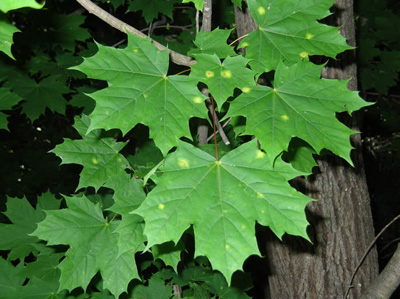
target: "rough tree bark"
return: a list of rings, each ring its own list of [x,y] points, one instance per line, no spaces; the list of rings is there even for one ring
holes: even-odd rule
[[[362,156],[360,148],[361,142],[359,135],[352,135],[352,144],[356,149],[353,153],[354,169],[342,160],[334,157],[325,156],[318,161],[320,173],[314,176],[307,181],[295,182],[296,185],[302,185],[303,192],[319,201],[310,203],[307,208],[308,219],[311,224],[309,234],[313,244],[298,238],[284,235],[283,243],[270,232],[264,244],[260,244],[261,250],[266,255],[270,272],[268,278],[269,286],[265,288],[265,298],[343,298],[347,290],[352,274],[364,252],[374,237],[374,233],[368,189],[364,172]],[[324,69],[323,76],[327,78],[338,79],[344,79],[353,78],[348,87],[353,90],[357,90],[357,70],[353,51],[346,51],[335,63]],[[341,25],[341,34],[347,38],[350,45],[355,45],[355,36],[353,12],[353,1],[343,0],[337,0],[335,4],[337,25]],[[377,254],[375,248],[369,255],[360,269],[353,283],[354,288],[350,291],[350,297],[354,298],[360,295],[363,288],[378,275]],[[236,9],[236,25],[240,36],[252,29],[256,26],[247,12]]]

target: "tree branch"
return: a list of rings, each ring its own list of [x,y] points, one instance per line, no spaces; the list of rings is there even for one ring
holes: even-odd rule
[[[361,298],[365,299],[370,298],[389,298],[390,296],[396,289],[400,284],[400,245],[398,247],[392,258],[384,269],[363,292]],[[381,230],[368,247],[353,273],[346,293],[344,298],[348,298],[349,293],[352,287],[353,281],[358,270],[360,268],[366,257],[379,238],[386,230],[389,227],[396,221],[400,218],[400,214],[393,219]]]
[[[140,31],[135,28],[116,18],[95,4],[89,0],[75,0],[79,3],[90,13],[95,15],[102,20],[114,28],[124,33],[128,32],[137,36],[144,38],[148,37]],[[190,66],[196,63],[196,61],[190,57],[189,57],[168,49],[169,54],[171,59],[174,63],[179,65]],[[166,47],[157,42],[152,40],[157,49],[165,51]]]
[[[379,275],[363,292],[360,299],[377,298],[389,298],[396,289],[400,284],[400,246],[398,245],[396,250],[394,254],[384,269]]]
[[[202,23],[202,30],[205,32],[210,32],[211,30],[212,7],[212,0],[204,0],[203,14]],[[198,141],[199,145],[206,144],[208,143],[207,139],[208,135],[208,123],[204,120],[200,120],[197,130],[198,137]],[[198,13],[196,16],[196,28],[198,28]],[[208,89],[206,92],[208,97]],[[213,116],[213,112],[211,112],[212,114]]]

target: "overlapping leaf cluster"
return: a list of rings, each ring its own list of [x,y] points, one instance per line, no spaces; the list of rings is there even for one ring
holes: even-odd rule
[[[196,60],[189,73],[171,75],[168,51],[158,51],[150,40],[128,35],[128,45],[121,49],[96,44],[98,49],[95,55],[73,63],[67,54],[58,75],[52,77],[54,70],[41,69],[35,80],[19,73],[0,88],[0,110],[6,110],[23,100],[22,111],[34,121],[47,109],[64,114],[67,104],[76,103],[84,94],[80,93],[68,103],[63,96],[72,91],[61,83],[68,77],[81,78],[80,71],[90,78],[104,81],[107,87],[87,95],[97,103],[89,116],[75,117],[74,127],[80,139],[66,139],[52,150],[64,164],[78,164],[83,166],[77,191],[83,193],[72,197],[65,196],[65,209],[59,209],[53,205],[32,207],[24,202],[19,209],[27,215],[25,224],[13,211],[18,208],[15,200],[10,198],[6,214],[16,238],[0,244],[1,250],[11,250],[10,258],[22,259],[30,253],[41,254],[55,246],[68,246],[65,252],[58,255],[39,255],[37,261],[39,270],[48,256],[53,257],[49,263],[58,267],[47,275],[29,275],[8,261],[0,260],[10,274],[2,279],[13,288],[5,296],[35,292],[35,287],[40,285],[50,293],[62,290],[86,289],[93,278],[100,272],[102,282],[97,289],[106,289],[117,297],[127,290],[131,280],[140,278],[134,255],[149,249],[154,257],[177,271],[181,251],[185,251],[184,233],[194,234],[195,256],[208,258],[214,270],[219,270],[229,283],[249,255],[259,255],[255,234],[256,223],[269,227],[280,238],[286,233],[307,238],[305,208],[310,199],[290,186],[288,180],[310,173],[314,163],[312,155],[326,149],[350,162],[350,135],[355,133],[337,120],[336,113],[355,111],[366,105],[356,93],[348,90],[345,81],[321,79],[321,66],[310,63],[308,57],[315,54],[332,57],[350,48],[335,28],[317,22],[329,14],[330,0],[247,0],[248,5],[258,29],[242,39],[239,47],[247,49],[243,56],[226,42],[232,31],[216,29],[210,33],[200,32],[193,41],[197,47],[187,53]],[[238,137],[230,151],[220,158],[197,147],[193,124],[196,120],[209,118],[204,94],[199,89],[208,91],[215,100],[216,109],[224,119],[247,119],[243,135],[251,135],[253,140]],[[225,285],[219,289],[213,285],[213,280],[223,277],[209,269],[200,275],[194,267],[180,275],[160,272],[151,278],[148,287],[140,286],[134,289],[132,296],[150,296],[154,293],[173,296],[163,281],[192,286],[192,281],[204,281],[208,288],[206,294],[241,297]],[[147,126],[153,142],[141,147],[145,154],[133,151],[126,137],[140,125]],[[147,23],[152,21],[159,13],[148,8],[153,1],[136,1],[130,4],[130,10],[142,10]],[[5,27],[5,32],[0,31],[0,38],[10,43],[14,29]],[[256,80],[267,71],[274,80],[262,85]],[[177,0],[166,4],[164,14],[171,15],[170,9]],[[107,196],[94,194],[93,190],[110,190]],[[30,278],[29,284],[22,287],[21,277]],[[10,44],[1,49],[11,57]],[[32,61],[30,69],[34,72],[38,62]],[[204,1],[192,1],[200,9]],[[6,115],[0,114],[3,129]],[[280,156],[287,151],[286,162]],[[1,226],[0,230],[9,230],[10,226]],[[141,163],[139,157],[149,154]],[[66,70],[65,66],[78,65]],[[39,239],[48,242],[46,247]]]

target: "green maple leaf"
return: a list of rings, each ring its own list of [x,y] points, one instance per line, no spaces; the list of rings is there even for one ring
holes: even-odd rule
[[[184,142],[180,142],[176,151],[167,157],[163,169],[164,173],[159,180],[158,185],[149,193],[147,198],[139,208],[133,212],[142,216],[146,222],[144,232],[148,240],[148,247],[170,241],[178,242],[183,232],[193,224],[196,247],[196,256],[207,256],[215,269],[221,271],[229,281],[234,272],[241,269],[244,261],[249,255],[259,254],[255,237],[255,221],[269,227],[279,238],[285,233],[307,237],[306,231],[307,223],[304,210],[306,205],[311,199],[293,189],[287,181],[302,174],[281,160],[277,160],[273,169],[267,155],[258,149],[255,139],[228,153],[218,161],[210,155]]]
[[[191,77],[206,84],[210,92],[213,96],[220,108],[225,101],[226,101],[228,97],[232,96],[235,88],[239,88],[245,91],[255,86],[254,79],[254,73],[249,69],[246,66],[249,60],[241,56],[227,57],[222,64],[217,55],[201,54],[197,54],[196,57],[197,63],[191,67],[192,70],[190,76]]]
[[[336,117],[336,112],[353,112],[369,104],[361,99],[356,92],[348,90],[346,86],[348,81],[331,80],[320,78],[323,65],[318,66],[308,62],[303,61],[291,66],[287,66],[283,63],[279,64],[276,71],[273,87],[257,86],[247,93],[243,93],[233,101],[227,116],[244,115],[247,119],[245,134],[255,135],[259,140],[262,146],[273,158],[286,150],[292,137],[297,137],[302,139],[312,146],[318,154],[324,148],[343,158],[351,164],[350,152],[352,148],[350,141],[350,135],[357,132],[350,129],[340,122]]]
[[[64,82],[60,81],[57,76],[51,76],[42,80],[38,83],[27,76],[19,75],[14,78],[12,78],[6,84],[14,92],[21,96],[24,101],[22,104],[22,112],[26,114],[31,120],[35,120],[39,118],[39,116],[45,113],[46,108],[64,115],[67,102],[62,95],[71,91],[67,88]]]
[[[22,260],[32,252],[37,254],[37,251],[41,249],[38,238],[30,235],[36,228],[38,222],[42,221],[45,217],[42,207],[39,204],[35,210],[25,198],[20,199],[18,198],[7,198],[7,211],[3,213],[13,224],[3,224],[0,227],[0,234],[3,238],[0,238],[0,250],[10,250],[8,257],[11,260],[21,259]],[[55,201],[59,207],[59,203],[53,197],[51,201]]]
[[[14,105],[18,104],[18,103],[21,99],[21,97],[15,93],[11,92],[8,88],[2,87],[0,87],[0,110],[11,110]],[[7,129],[7,119],[8,115],[5,114],[0,112],[0,129]]]
[[[142,203],[146,196],[142,188],[143,182],[144,181],[129,177],[130,175],[123,173],[119,173],[119,175],[114,175],[110,177],[108,181],[104,185],[104,187],[108,187],[114,190],[113,198],[115,202],[109,209],[117,213],[122,214],[130,212],[136,209]]]
[[[15,32],[20,32],[20,30],[11,24],[7,21],[1,18],[1,15],[0,18],[0,51],[1,51],[8,55],[10,58],[15,59],[11,51],[11,47],[13,43],[13,36]]]
[[[173,18],[172,13],[174,4],[179,2],[179,0],[136,0],[130,3],[128,9],[135,12],[141,10],[142,14],[145,19],[147,23],[149,23],[158,18],[159,12],[167,16],[172,19]]]
[[[255,72],[261,73],[275,69],[280,61],[284,60],[290,63],[294,63],[311,55],[323,55],[335,58],[337,54],[351,48],[346,43],[345,38],[338,33],[338,28],[325,25],[316,21],[330,15],[329,8],[333,5],[333,0],[289,0],[285,1],[277,0],[248,0],[247,2],[251,14],[259,28],[252,32],[241,42],[240,46],[246,48],[246,57],[251,60],[250,65]]]
[[[198,48],[193,49],[188,52],[188,55],[192,56],[196,56],[196,54],[209,54],[211,55],[216,54],[220,58],[225,58],[228,56],[232,56],[236,55],[232,46],[227,45],[227,40],[229,36],[233,29],[229,30],[222,30],[217,28],[210,32],[205,32],[201,30],[196,36],[194,43]]]
[[[75,140],[65,139],[63,143],[57,146],[51,151],[61,158],[63,164],[68,164],[73,163],[80,164],[84,166],[80,176],[80,181],[77,189],[84,187],[93,186],[96,190],[102,186],[114,176],[121,176],[122,178],[126,176],[125,169],[129,168],[129,163],[119,151],[127,144],[122,142],[116,142],[113,137],[102,137],[102,130],[95,130],[85,135],[90,124],[90,118],[84,114],[82,118],[76,117],[74,126],[81,136],[85,136],[80,140]]]
[[[182,0],[182,3],[187,3],[191,2],[194,3],[196,9],[202,11],[204,6],[204,0]]]
[[[118,234],[115,233],[119,221],[108,222],[103,216],[100,206],[92,203],[85,197],[67,198],[66,199],[68,209],[53,211],[46,211],[46,216],[45,220],[39,223],[37,228],[33,234],[41,239],[46,240],[49,245],[65,244],[71,246],[66,253],[66,258],[60,263],[59,268],[61,270],[60,283],[60,289],[72,290],[77,287],[81,287],[85,289],[95,274],[100,270],[103,280],[103,286],[117,297],[126,290],[129,282],[135,278],[139,278],[136,267],[134,256],[131,252],[119,253],[116,245],[118,242]],[[138,247],[143,243],[143,236],[137,240]],[[137,235],[142,235],[139,231]]]
[[[28,7],[36,9],[40,9],[44,6],[45,2],[39,3],[35,0],[17,0],[19,1],[11,0],[1,0],[0,5],[0,10],[6,13],[7,12],[11,10],[20,9],[18,8]]]
[[[128,34],[128,46],[124,49],[116,49],[99,45],[99,52],[92,57],[88,58],[79,66],[75,68],[83,72],[92,78],[108,81],[109,87],[89,95],[96,101],[96,107],[91,116],[91,124],[88,131],[98,128],[110,129],[117,128],[126,133],[139,123],[149,126],[151,136],[164,155],[177,144],[177,140],[183,136],[191,138],[188,119],[195,116],[202,118],[207,118],[207,113],[204,103],[204,96],[197,88],[197,82],[187,76],[166,76],[168,69],[169,60],[167,51],[158,51],[150,40]]]
[[[164,281],[159,278],[153,277],[149,279],[149,285],[147,286],[141,285],[137,285],[133,288],[131,296],[131,298],[142,299],[148,299],[152,298],[163,299],[167,299],[171,298],[172,294],[172,286],[166,286]]]
[[[20,274],[23,270],[24,263],[20,263],[15,268],[10,261],[0,258],[0,298],[21,298],[16,295],[21,286],[24,282],[25,278]]]

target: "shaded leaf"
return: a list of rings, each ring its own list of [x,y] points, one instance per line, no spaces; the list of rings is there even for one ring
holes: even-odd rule
[[[11,250],[7,257],[11,260],[19,259],[22,260],[32,252],[36,254],[41,247],[38,238],[30,235],[36,228],[38,222],[42,221],[45,217],[43,210],[38,206],[35,210],[25,197],[21,199],[17,198],[7,198],[7,211],[4,213],[13,224],[3,224],[0,228],[0,234],[3,238],[0,238],[0,250]],[[53,199],[59,207],[60,202],[53,198]]]
[[[145,19],[148,24],[159,17],[158,16],[160,13],[165,15],[172,19],[173,5],[179,2],[179,0],[137,0],[130,2],[128,10],[136,12],[137,11],[142,11],[142,14]]]

